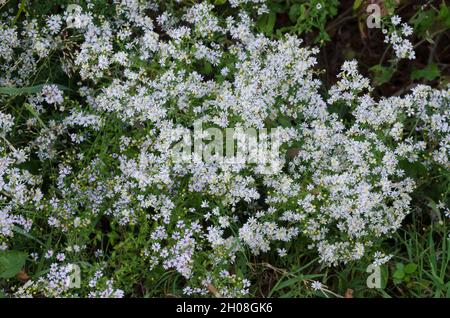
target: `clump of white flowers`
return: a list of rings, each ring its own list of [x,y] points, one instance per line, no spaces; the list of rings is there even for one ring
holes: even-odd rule
[[[275,40],[255,32],[254,23],[244,9],[225,19],[218,16],[213,5],[203,2],[187,6],[181,15],[160,11],[161,2],[117,0],[114,4],[116,16],[95,17],[88,9],[77,6],[68,8],[64,13],[25,23],[19,27],[0,24],[0,86],[28,85],[39,61],[53,50],[60,50],[65,57],[62,68],[68,77],[77,79],[78,90],[65,94],[59,86],[49,83],[27,100],[30,117],[16,129],[15,118],[5,110],[0,111],[0,137],[4,142],[0,150],[0,242],[6,250],[16,227],[41,233],[43,228],[58,234],[70,248],[68,256],[61,254],[54,259],[46,250],[33,251],[49,266],[49,273],[16,288],[14,296],[61,296],[122,297],[119,263],[113,260],[129,250],[138,257],[144,272],[157,273],[174,270],[183,278],[185,295],[246,296],[251,288],[249,279],[231,271],[237,257],[245,251],[257,256],[276,251],[281,256],[289,255],[289,245],[304,239],[326,267],[366,258],[380,265],[390,258],[378,251],[379,242],[397,230],[410,212],[410,202],[415,183],[400,167],[400,161],[420,162],[427,167],[435,165],[448,169],[450,165],[450,87],[441,90],[419,85],[404,97],[372,98],[370,81],[359,74],[356,61],[345,61],[337,82],[324,98],[321,81],[316,78],[317,49],[304,47],[298,37],[288,36]],[[226,132],[226,128],[269,129],[280,127],[280,159],[269,174],[258,160],[249,162],[235,159],[205,161],[195,152],[184,153],[180,161],[174,154],[173,146],[183,140],[186,147],[191,147],[200,136],[212,141],[205,128]],[[86,244],[83,253],[91,253],[102,269],[94,273],[83,291],[72,290],[66,283],[70,273],[70,261]],[[401,30],[388,33],[385,40],[393,45],[398,58],[415,58],[411,43],[404,38],[412,33],[404,23]],[[347,104],[355,120],[347,125],[330,110],[335,103]],[[232,0],[231,7],[256,5],[260,14],[265,11],[264,1]],[[12,133],[22,136],[24,128],[33,137],[16,147]],[[103,234],[112,242],[122,241],[114,252],[99,239]],[[32,168],[29,172],[24,163],[40,164],[50,170]],[[410,137],[417,133],[425,135],[419,142]],[[199,121],[205,130],[193,135]],[[243,137],[239,132],[231,136],[236,140]],[[394,17],[391,24],[397,26],[401,23]],[[57,113],[53,109],[45,104],[58,105]]]
[[[413,34],[413,28],[406,23],[401,23],[401,18],[396,15],[391,17],[391,25],[392,25],[390,29],[383,29],[383,33],[385,34],[385,43],[391,44],[395,52],[396,57],[399,59],[408,59],[412,60],[415,59],[415,53],[414,48],[411,42],[406,38]]]
[[[42,89],[42,93],[46,102],[49,104],[61,104],[63,101],[63,95],[62,93],[56,85],[45,85]]]
[[[43,297],[81,297],[74,291],[74,287],[79,288],[76,281],[82,279],[79,277],[73,277],[76,272],[77,265],[70,263],[64,264],[56,263],[52,263],[48,273],[44,276],[40,277],[36,280],[29,280],[15,291],[14,296],[20,298]],[[105,279],[101,270],[95,272],[93,277],[89,282],[89,287],[92,291],[88,295],[89,298],[123,298],[123,291],[113,287],[114,282],[111,280]]]

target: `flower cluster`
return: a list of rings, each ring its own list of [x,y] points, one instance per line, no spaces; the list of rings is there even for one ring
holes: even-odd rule
[[[379,265],[390,259],[379,251],[380,242],[398,229],[410,211],[410,203],[415,184],[402,168],[404,162],[417,162],[426,168],[450,168],[450,87],[439,89],[418,85],[407,96],[373,99],[370,81],[358,73],[356,60],[345,62],[335,84],[327,93],[317,76],[317,49],[303,46],[300,38],[288,35],[275,40],[257,33],[251,16],[244,8],[255,8],[258,13],[266,12],[265,1],[232,0],[230,4],[234,11],[225,17],[218,15],[215,6],[204,2],[183,7],[182,13],[172,11],[159,1],[115,0],[113,15],[97,16],[87,7],[69,6],[64,12],[16,25],[0,24],[0,86],[27,86],[38,72],[37,66],[54,50],[61,57],[60,69],[75,85],[70,88],[48,82],[23,100],[25,110],[16,118],[11,106],[0,111],[0,154],[0,249],[13,249],[16,227],[37,237],[46,233],[59,237],[51,251],[22,239],[20,246],[30,246],[27,252],[49,268],[48,273],[13,289],[15,296],[77,297],[122,297],[132,289],[123,282],[139,274],[153,282],[164,273],[175,272],[181,278],[184,295],[244,296],[250,294],[251,284],[245,274],[234,270],[234,266],[247,252],[256,258],[274,251],[281,257],[290,254],[290,247],[303,239],[318,256],[322,265],[329,266],[366,259]],[[190,138],[198,121],[205,127],[225,132],[226,128],[253,129],[280,129],[280,160],[270,174],[264,173],[266,167],[256,161],[244,162],[234,158],[206,162],[195,153],[189,152],[178,161],[172,147],[184,139],[188,148],[195,143]],[[411,43],[402,37],[412,33],[404,23],[401,30],[388,33],[386,41],[392,44],[398,58],[415,58]],[[67,284],[73,265],[82,264],[82,288],[74,289]],[[346,105],[354,120],[346,121],[332,110],[337,105]],[[124,265],[119,257],[128,257],[134,261]],[[322,289],[321,283],[313,283],[312,289]],[[399,19],[393,16],[392,25],[400,25]]]
[[[383,29],[383,33],[385,34],[385,42],[391,45],[395,52],[397,59],[409,59],[411,60],[415,59],[415,53],[414,48],[411,42],[406,38],[413,34],[413,28],[406,23],[401,23],[401,18],[396,15],[391,17],[390,29]]]

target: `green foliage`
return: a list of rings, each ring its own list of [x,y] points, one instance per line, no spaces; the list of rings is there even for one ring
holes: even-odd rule
[[[9,250],[7,251],[0,251],[0,278],[6,279],[14,277],[18,272],[20,272],[24,265],[27,258],[27,253],[13,250]]]
[[[394,273],[394,286],[391,287],[394,294],[399,294],[403,297],[448,297],[450,292],[450,273],[449,269],[450,259],[450,239],[446,223],[441,221],[432,226],[426,226],[421,229],[417,217],[415,222],[405,230],[401,231],[396,239],[399,244],[398,247],[406,253],[398,255]]]
[[[274,11],[269,12],[271,13],[260,15],[262,16],[258,19],[257,24],[258,31],[268,36],[270,36],[273,34],[274,28],[276,21],[276,12]]]
[[[369,69],[374,75],[374,84],[378,86],[389,82],[393,75],[395,71],[395,69],[391,66],[386,67],[381,65],[374,65]]]
[[[411,281],[411,276],[416,272],[417,268],[417,264],[411,263],[406,264],[406,265],[402,263],[396,263],[396,269],[394,273],[393,274],[394,282],[395,284],[399,284],[403,282],[407,283]]]
[[[14,87],[0,87],[0,94],[11,95],[33,94],[34,93],[35,94],[41,92],[43,87],[49,84],[39,84],[41,85],[37,85],[29,87],[22,87],[18,88]],[[56,85],[59,89],[64,90],[68,90],[68,88],[62,85]]]
[[[436,63],[429,63],[425,68],[421,69],[413,69],[413,70],[411,74],[411,79],[413,80],[426,79],[426,80],[431,81],[439,77],[440,75],[440,71]]]
[[[273,36],[276,31],[277,37],[285,33],[304,35],[308,35],[313,34],[315,43],[323,44],[330,39],[327,29],[327,24],[331,19],[337,15],[339,4],[339,0],[328,0],[322,1],[318,0],[310,1],[296,0],[292,1],[270,0],[267,4],[269,9],[269,13],[264,14],[257,19],[257,30],[269,36]]]

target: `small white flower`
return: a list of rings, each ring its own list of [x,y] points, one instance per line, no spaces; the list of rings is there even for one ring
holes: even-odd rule
[[[63,261],[65,260],[65,254],[63,253],[58,253],[56,256],[56,258],[57,260],[62,262]]]
[[[407,37],[408,36],[412,35],[413,33],[413,28],[407,24],[405,23],[403,23],[402,26],[402,31],[403,35]]]
[[[391,21],[393,25],[399,25],[401,22],[401,18],[397,15],[395,15],[391,17]]]
[[[47,27],[49,28],[50,34],[55,34],[59,32],[61,28],[62,22],[61,16],[57,15],[51,15],[47,20]]]
[[[321,290],[323,287],[322,283],[318,281],[312,281],[311,284],[311,288],[313,288],[313,290]]]
[[[278,248],[277,251],[279,256],[281,257],[285,257],[287,254],[287,250],[284,248]]]
[[[450,218],[450,209],[448,208],[447,207],[444,211],[444,215],[448,218]]]
[[[51,259],[49,258],[53,257],[54,252],[52,250],[48,250],[44,256],[46,259]]]
[[[42,94],[44,97],[45,101],[49,104],[60,104],[64,101],[62,92],[57,86],[52,84],[53,85],[44,85],[42,89]]]

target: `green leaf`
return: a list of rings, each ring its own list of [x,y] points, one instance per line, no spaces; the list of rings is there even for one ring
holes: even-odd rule
[[[273,31],[276,21],[276,13],[274,12],[270,12],[268,18],[267,23],[265,29],[267,34],[270,35],[274,32]]]
[[[405,273],[402,271],[398,271],[398,270],[394,272],[393,277],[395,279],[400,281],[405,277]]]
[[[15,24],[23,11],[24,12],[27,14],[28,14],[28,11],[26,9],[26,2],[25,0],[21,0],[21,1],[18,12],[17,13],[13,21],[14,23]]]
[[[389,278],[389,270],[387,266],[382,265],[381,267],[380,265],[381,281],[381,288],[386,288]]]
[[[446,285],[446,298],[450,298],[450,280]]]
[[[42,119],[40,118],[39,114],[31,104],[25,103],[24,102],[24,107],[35,117],[41,126],[42,128],[46,128],[46,126]]]
[[[402,272],[403,274],[404,270],[404,264],[402,263],[396,263],[396,272]]]
[[[203,70],[202,70],[204,74],[209,75],[211,74],[213,70],[212,66],[209,62],[205,61],[203,65]]]
[[[269,5],[269,11],[275,13],[285,13],[286,11],[286,6],[281,3],[271,2]]]
[[[440,76],[440,72],[437,65],[433,63],[432,64],[428,64],[425,68],[420,70],[414,69],[411,74],[411,79],[413,80],[417,80],[423,78],[424,78],[430,81]]]
[[[418,12],[416,17],[412,20],[414,30],[420,37],[424,36],[427,30],[431,29],[431,28],[433,24],[436,20],[436,13],[432,10],[427,10],[425,11],[420,11]]]
[[[0,94],[11,95],[33,94],[35,94],[41,92],[43,87],[49,84],[40,84],[35,86],[16,88],[18,87],[0,87]],[[62,85],[56,84],[57,87],[62,90],[68,90],[68,88]]]
[[[290,7],[289,14],[289,18],[291,21],[292,22],[296,22],[298,18],[301,14],[302,10],[302,4],[296,3]]]
[[[363,0],[355,0],[353,4],[353,10],[355,10],[355,11],[360,8],[363,2]]]
[[[264,32],[265,28],[265,26],[267,23],[268,16],[267,14],[263,14],[258,18],[256,26],[257,26],[257,30],[260,32]]]
[[[417,179],[422,177],[426,177],[428,175],[428,171],[426,167],[421,163],[417,161],[415,162],[409,162],[409,161],[405,159],[399,161],[399,167],[403,170],[404,170],[407,176]]]
[[[391,78],[394,73],[394,69],[391,67],[385,67],[381,65],[373,65],[369,70],[374,73],[375,78],[374,78],[376,86],[377,85],[381,85],[388,82]]]
[[[442,3],[440,7],[439,16],[440,20],[444,23],[445,26],[450,27],[450,8],[444,3]]]
[[[9,251],[0,251],[0,278],[11,278],[15,276],[23,267],[28,256],[27,253],[16,251],[11,250]]]
[[[276,20],[276,13],[272,11],[268,14],[261,15],[257,22],[257,25],[258,31],[262,32],[267,35],[272,35]]]
[[[394,278],[393,281],[395,285],[401,284],[403,282],[401,280],[397,279]]]
[[[408,263],[404,268],[404,272],[407,274],[411,274],[415,272],[418,266],[416,265],[418,264],[412,263]]]
[[[292,123],[290,118],[288,117],[280,117],[278,120],[278,122],[282,125],[280,126],[287,127],[292,127]]]
[[[214,4],[215,3],[217,5],[222,5],[226,3],[228,1],[226,0],[215,0]]]

